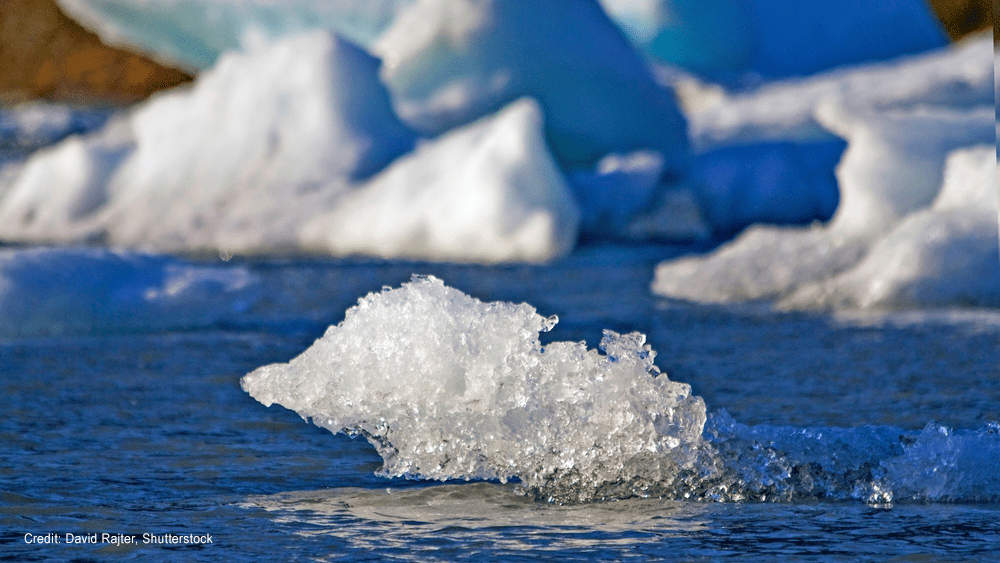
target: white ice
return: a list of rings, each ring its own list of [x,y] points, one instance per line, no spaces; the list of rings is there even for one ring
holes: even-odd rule
[[[557,319],[541,317],[529,304],[485,303],[448,287],[436,278],[417,277],[400,288],[370,294],[347,312],[344,320],[289,363],[265,366],[242,378],[243,389],[266,406],[280,404],[330,431],[364,435],[383,456],[385,475],[446,479],[520,479],[524,487],[568,501],[642,493],[643,488],[667,481],[691,463],[705,422],[705,405],[685,384],[672,382],[653,365],[654,354],[639,333],[620,335],[606,331],[601,353],[587,349],[585,343],[555,342],[541,346],[538,333],[551,329]]]
[[[435,140],[426,142],[368,183],[344,197],[333,209],[310,218],[301,229],[301,246],[306,249],[340,255],[353,254],[488,263],[512,261],[543,262],[568,254],[576,244],[580,210],[545,144],[542,113],[534,100],[526,99],[512,103],[497,114],[452,131]]]
[[[874,503],[908,500],[995,502],[1000,486],[994,468],[1000,458],[999,426],[994,421],[977,430],[953,430],[931,423],[918,433],[887,425],[852,428],[809,428],[739,424],[723,411],[707,414],[704,402],[685,383],[673,382],[653,365],[656,355],[639,332],[623,335],[606,330],[598,352],[579,342],[540,343],[539,334],[552,328],[558,319],[541,317],[530,304],[483,303],[431,277],[414,276],[409,283],[366,296],[309,348],[289,362],[263,366],[242,378],[242,388],[265,406],[281,405],[329,431],[365,436],[383,458],[382,476],[445,480],[476,479],[518,480],[520,491],[539,498],[562,503],[650,496],[692,500],[731,501],[859,500]]]
[[[260,287],[254,275],[242,267],[212,267],[161,256],[94,249],[54,248],[0,249],[0,338],[180,329],[209,326],[236,318],[259,299]]]
[[[305,251],[464,261],[543,261],[569,253],[576,241],[579,210],[544,142],[543,117],[534,101],[517,102],[496,115],[422,143],[414,152],[415,135],[399,122],[377,77],[378,60],[332,33],[320,31],[247,52],[228,54],[190,88],[162,94],[93,136],[71,138],[32,157],[7,192],[0,191],[0,238],[30,242],[105,242],[120,246],[172,252],[242,253]]]
[[[985,35],[940,53],[934,53],[893,66],[884,64],[768,88],[734,101],[727,98],[704,114],[715,116],[713,134],[702,137],[701,146],[747,145],[778,140],[815,141],[834,134],[849,143],[836,169],[841,202],[829,224],[800,228],[755,226],[708,256],[690,257],[660,264],[653,285],[654,293],[682,299],[715,302],[792,297],[783,303],[790,307],[962,305],[990,305],[998,302],[996,231],[997,206],[995,180],[985,180],[990,158],[954,156],[948,174],[987,188],[947,188],[945,162],[951,153],[986,143],[995,144],[991,42]],[[944,184],[946,206],[934,203]],[[975,196],[978,189],[992,189],[993,198]],[[710,122],[691,116],[696,128]],[[819,124],[827,132],[820,134],[814,124]],[[981,172],[959,172],[967,167]],[[804,108],[812,108],[807,121]],[[816,197],[805,191],[803,198]]]

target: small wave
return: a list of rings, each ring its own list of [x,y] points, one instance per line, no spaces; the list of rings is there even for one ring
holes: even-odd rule
[[[992,468],[1000,466],[1000,423],[991,423],[978,430],[956,431],[931,423],[919,433],[888,426],[853,428],[806,428],[742,425],[722,410],[711,414],[687,384],[671,381],[653,365],[656,355],[639,332],[623,335],[606,330],[598,352],[575,342],[540,343],[539,334],[554,327],[558,319],[541,317],[529,304],[484,303],[448,286],[436,278],[415,276],[408,284],[366,296],[308,350],[288,363],[261,367],[242,379],[242,388],[267,407],[277,402],[330,431],[365,436],[385,461],[380,474],[389,477],[514,481],[526,496],[561,503],[645,497],[714,501],[785,501],[802,499],[857,500],[878,504],[905,500],[975,502],[1000,500],[1000,478]]]

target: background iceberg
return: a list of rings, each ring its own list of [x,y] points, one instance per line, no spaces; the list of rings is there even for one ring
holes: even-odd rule
[[[751,71],[772,77],[808,74],[841,65],[889,58],[942,46],[947,42],[947,36],[926,2],[918,0],[893,0],[874,3],[857,0],[820,3],[805,3],[794,0],[601,0],[607,9],[634,42],[647,54],[663,62],[710,74],[735,73]]]
[[[647,67],[594,0],[420,0],[404,11],[373,48],[384,61],[383,75],[404,121],[430,136],[492,112],[514,99],[528,95],[538,100],[546,117],[546,136],[552,152],[564,167],[587,167],[609,153],[623,153],[641,149],[659,151],[664,159],[664,174],[679,175],[689,165],[685,122],[670,91],[657,85]]]
[[[573,196],[545,144],[542,115],[536,103],[529,99],[512,103],[497,114],[452,131],[421,145],[415,152],[398,160],[385,172],[343,198],[332,210],[314,216],[301,227],[301,243],[304,248],[340,255],[356,254],[491,263],[510,261],[543,262],[567,254],[574,247],[578,234],[579,211]]]
[[[840,305],[995,304],[1000,286],[989,281],[996,278],[996,180],[981,180],[982,175],[951,172],[993,193],[993,198],[975,196],[980,188],[945,188],[948,209],[927,212],[923,220],[912,216],[931,207],[945,183],[945,159],[955,150],[995,141],[996,128],[990,72],[992,45],[984,35],[952,49],[893,67],[881,65],[769,88],[733,103],[723,99],[716,108],[704,110],[712,121],[692,117],[693,136],[706,131],[705,123],[713,123],[714,134],[703,137],[702,146],[716,146],[722,138],[740,146],[777,135],[811,142],[834,133],[849,143],[836,169],[841,202],[829,225],[803,229],[753,227],[709,256],[685,258],[659,265],[652,289],[661,295],[699,301],[723,301],[782,298],[853,268],[866,256],[872,265],[855,272],[852,284],[842,283],[833,298],[828,290],[805,289],[784,305],[800,307]],[[889,253],[909,265],[893,274],[901,277],[891,283],[874,271]],[[959,250],[952,268],[945,255]],[[844,296],[849,284],[858,291],[854,296]],[[960,157],[951,166],[968,167]],[[807,120],[804,109],[812,104],[812,113]],[[824,126],[826,134],[815,129],[813,123]],[[867,283],[856,278],[868,271]],[[783,98],[802,105],[781,104]]]
[[[944,45],[948,37],[925,2],[917,0],[893,0],[873,4],[856,0],[818,5],[787,0],[600,0],[601,5],[641,51],[660,61],[708,73],[753,71],[770,76],[807,74],[841,65],[888,58]],[[418,0],[296,0],[284,2],[273,0],[57,0],[63,10],[112,45],[136,49],[173,64],[192,69],[210,68],[222,53],[243,47],[254,41],[278,39],[316,28],[330,28],[362,46],[371,46],[404,9]],[[449,17],[460,21],[470,13],[461,9],[450,11]],[[551,26],[548,12],[539,12],[539,22]]]

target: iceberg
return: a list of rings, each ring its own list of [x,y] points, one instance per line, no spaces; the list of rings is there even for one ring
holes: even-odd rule
[[[689,184],[716,236],[724,239],[754,223],[801,224],[829,221],[838,206],[842,190],[833,174],[850,134],[841,123],[848,117],[831,118],[818,108],[843,108],[863,120],[906,111],[925,106],[960,111],[992,104],[994,95],[992,68],[986,63],[992,50],[991,38],[981,34],[949,48],[897,60],[834,70],[803,78],[792,78],[771,82],[749,92],[731,93],[681,72],[660,73],[660,80],[675,85],[686,110],[695,158]],[[864,154],[863,147],[856,145],[851,153]],[[937,171],[927,174],[928,180],[941,176]],[[913,134],[912,145],[919,143],[920,134]],[[941,163],[943,155],[930,160]]]
[[[944,160],[952,150],[994,140],[993,108],[964,111],[921,109],[889,115],[858,114],[830,106],[822,110],[835,126],[851,127],[849,147],[836,171],[842,195],[840,205],[829,225],[802,228],[755,226],[708,256],[683,258],[658,265],[652,291],[664,296],[699,301],[716,302],[783,298],[803,286],[830,278],[853,267],[904,218],[931,205],[943,182]],[[995,197],[992,206],[995,226]],[[923,275],[934,276],[932,270]]]
[[[357,254],[399,258],[432,258],[436,260],[489,263],[516,261],[543,262],[568,254],[576,244],[580,212],[571,192],[545,144],[541,110],[532,99],[513,102],[498,113],[419,145],[416,151],[397,160],[386,171],[344,197],[332,210],[314,216],[301,227],[301,245],[305,249],[339,255]]]
[[[996,302],[995,261],[996,196],[983,200],[970,191],[947,187],[946,159],[955,151],[995,142],[996,134],[990,41],[983,35],[950,49],[891,66],[879,65],[786,84],[747,95],[737,102],[723,99],[717,107],[703,110],[712,119],[691,118],[697,145],[705,148],[700,160],[729,146],[741,151],[782,140],[797,144],[822,142],[822,138],[843,138],[848,144],[835,171],[840,203],[828,225],[815,224],[806,228],[754,226],[709,255],[664,262],[657,268],[652,291],[666,297],[711,302],[788,298],[783,305],[798,308],[839,306],[988,305]],[[816,287],[858,266],[864,259],[869,265],[838,283],[838,289]],[[947,192],[946,201],[965,198],[967,203],[938,209],[935,198]],[[891,274],[880,269],[891,254],[901,267]],[[948,167],[967,167],[962,156]],[[711,189],[714,171],[709,169],[705,183]],[[881,274],[900,277],[890,283]],[[953,266],[945,264],[951,251]],[[816,197],[807,191],[800,198]],[[739,193],[753,193],[746,186]],[[721,182],[723,188],[736,182]]]
[[[580,211],[544,140],[544,115],[533,100],[515,101],[497,114],[422,142],[393,113],[388,94],[377,78],[378,60],[327,30],[292,38],[251,52],[228,54],[190,88],[163,94],[87,137],[74,136],[37,153],[23,165],[9,189],[0,189],[0,239],[27,242],[99,243],[164,252],[223,254],[311,252],[339,255],[359,254],[470,262],[545,261],[567,254],[576,243]]]
[[[1000,245],[998,241],[998,189],[1000,185],[994,144],[954,151],[948,156],[943,187],[930,207],[910,214],[875,244],[865,258],[851,269],[826,280],[801,287],[780,303],[785,308],[831,307],[970,306],[1000,307]]]
[[[260,296],[259,282],[255,276],[243,267],[217,267],[200,265],[168,257],[96,249],[42,248],[0,250],[0,338],[5,338],[181,329],[212,326],[231,320],[254,305]]]
[[[355,43],[368,47],[384,31],[399,10],[415,0],[57,0],[61,10],[96,34],[107,44],[145,53],[167,64],[193,70],[203,70],[213,67],[224,53],[241,49],[267,41],[274,41],[316,29],[331,29]]]
[[[875,3],[856,0],[822,3],[806,3],[793,0],[602,0],[603,6],[642,51],[654,59],[706,74],[726,74],[752,72],[771,77],[809,74],[842,65],[889,58],[939,47],[947,43],[947,35],[925,1],[916,0],[894,0]]]
[[[992,34],[980,34],[948,47],[892,60],[835,69],[806,77],[777,80],[745,92],[716,95],[713,102],[687,113],[693,149],[699,153],[726,146],[788,141],[813,142],[834,140],[838,137],[820,122],[814,110],[824,103],[859,108],[913,108],[923,105],[941,106],[959,109],[994,104],[995,94],[992,63],[993,51]],[[696,88],[695,95],[703,95],[703,88]]]
[[[607,154],[645,150],[657,151],[664,157],[664,175],[680,176],[687,169],[689,157],[685,122],[671,90],[656,84],[647,66],[594,0],[420,0],[405,9],[372,48],[386,62],[381,70],[402,120],[425,135],[434,135],[495,111],[512,100],[527,96],[537,99],[546,117],[546,137],[552,153],[565,169],[587,169]]]
[[[227,54],[214,69],[202,75],[191,88],[162,94],[95,135],[73,138],[33,156],[0,203],[0,236],[9,240],[32,241],[104,240],[113,244],[179,251],[226,249],[237,253],[296,247],[295,227],[317,208],[328,207],[355,182],[372,175],[397,156],[411,149],[417,137],[395,118],[388,95],[377,79],[378,60],[330,32],[321,31],[288,40],[257,51]]]

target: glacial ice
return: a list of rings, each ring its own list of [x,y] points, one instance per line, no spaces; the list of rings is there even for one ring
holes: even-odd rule
[[[671,91],[656,84],[647,66],[594,0],[419,0],[404,10],[372,49],[385,61],[382,72],[403,121],[430,136],[490,113],[516,98],[527,96],[537,99],[546,117],[546,136],[553,154],[564,167],[587,168],[607,154],[649,150],[661,152],[665,174],[681,175],[688,165],[688,143],[684,121]]]
[[[870,252],[854,267],[829,279],[802,286],[780,303],[784,307],[809,307],[936,306],[940,307],[952,305],[1000,307],[1000,248],[998,244],[998,176],[994,144],[957,150],[949,155],[945,171],[944,185],[931,206],[910,214],[873,245]]]
[[[568,253],[576,242],[579,210],[543,139],[544,118],[535,102],[525,99],[477,122],[416,145],[415,135],[398,121],[376,76],[378,61],[330,32],[316,32],[244,54],[227,54],[216,68],[201,76],[191,89],[164,94],[93,135],[73,138],[39,152],[27,162],[10,189],[0,193],[0,237],[17,241],[104,242],[122,246],[173,252],[250,253],[304,250],[342,255],[357,254],[459,261],[545,261]],[[266,88],[257,88],[262,76],[275,78]]]
[[[182,329],[209,326],[235,318],[259,299],[260,287],[255,276],[243,267],[215,267],[195,264],[169,257],[95,249],[51,248],[38,247],[29,249],[0,249],[0,338]]]
[[[266,407],[277,403],[332,432],[365,437],[383,458],[382,476],[446,480],[492,479],[517,482],[519,491],[532,497],[560,503],[640,497],[719,501],[857,500],[877,504],[910,500],[993,502],[1000,498],[1000,483],[994,469],[1000,461],[1000,433],[994,421],[977,430],[954,430],[932,423],[919,432],[888,426],[849,428],[753,426],[738,423],[724,411],[710,413],[687,384],[671,381],[653,365],[656,355],[639,332],[624,335],[605,330],[599,353],[582,342],[541,342],[539,334],[552,328],[558,319],[541,317],[530,304],[483,303],[431,277],[415,276],[401,287],[367,295],[308,349],[290,361],[261,367],[242,378],[242,388]]]

